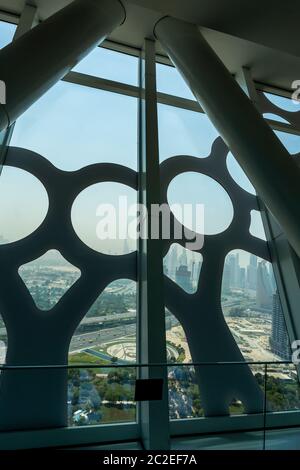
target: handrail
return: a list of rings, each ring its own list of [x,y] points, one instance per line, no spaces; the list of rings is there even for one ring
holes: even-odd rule
[[[217,366],[244,365],[258,365],[262,366],[275,365],[287,365],[292,364],[296,366],[292,361],[222,361],[218,362],[199,362],[177,363],[173,362],[169,363],[128,363],[94,364],[67,364],[45,365],[12,365],[0,364],[0,370],[9,370],[54,369],[77,369],[88,368],[92,369],[97,368],[132,368],[155,367],[175,367],[177,366],[182,367]]]

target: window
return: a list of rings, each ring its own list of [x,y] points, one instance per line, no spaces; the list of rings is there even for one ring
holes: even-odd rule
[[[2,21],[0,19],[0,49],[8,45],[13,39],[14,34],[16,29],[16,25]]]
[[[58,371],[52,371],[52,387],[46,388],[47,374],[43,371],[39,380],[26,383],[16,374],[14,387],[24,391],[24,404],[20,399],[19,407],[25,406],[56,426],[64,425],[77,426],[136,421],[136,407],[134,400],[135,368],[109,368],[102,365],[134,364],[136,360],[136,239],[128,238],[128,227],[131,220],[118,206],[120,199],[125,198],[129,209],[137,201],[137,99],[103,90],[61,81],[32,106],[16,123],[0,182],[1,202],[1,241],[3,249],[16,254],[13,263],[6,266],[8,283],[18,274],[18,286],[13,288],[22,303],[22,313],[28,350],[37,347],[36,361],[53,364],[81,364],[81,369],[70,369],[67,379]],[[136,59],[120,54],[98,49],[104,70],[124,69],[124,81],[134,76],[129,69],[135,66]],[[98,231],[99,223],[108,215],[100,209],[108,206],[116,209],[115,217],[111,217],[112,231],[101,238]],[[9,307],[4,302],[0,327],[0,341],[0,354],[4,361],[7,338],[5,328]],[[52,337],[55,348],[50,346],[48,338],[52,327],[44,324],[55,320],[61,342]],[[56,404],[48,417],[44,406],[37,404],[42,395],[44,400]],[[50,332],[47,337],[36,325],[35,318]],[[17,321],[12,335],[16,335],[20,325]],[[88,365],[99,365],[99,368],[89,369]],[[87,61],[81,67],[91,67]],[[121,228],[125,233],[125,237],[120,235]],[[8,335],[8,347],[12,340]],[[21,154],[23,163],[18,163]],[[1,380],[7,380],[4,373]]]
[[[137,325],[144,326],[139,317],[137,294],[143,295],[137,268],[138,244],[131,232],[137,209],[127,211],[137,202],[138,180],[137,168],[139,141],[139,99],[127,96],[128,85],[138,87],[138,58],[98,47],[73,70],[87,75],[84,86],[68,80],[59,82],[27,111],[16,123],[0,181],[0,228],[1,274],[0,361],[14,365],[69,364],[69,369],[40,370],[16,374],[11,383],[5,370],[0,376],[4,392],[0,402],[0,428],[8,429],[12,408],[17,418],[14,429],[46,427],[71,427],[131,423],[130,428],[138,429],[139,412],[134,396],[138,357],[146,344],[138,340]],[[280,360],[290,359],[290,346],[278,288],[273,271],[265,229],[255,189],[205,114],[177,97],[196,101],[174,67],[157,64],[157,86],[159,92],[171,95],[158,105],[160,184],[160,196],[172,220],[184,229],[185,239],[173,237],[163,240],[164,291],[169,411],[172,426],[180,428],[182,419],[193,419],[193,426],[201,431],[206,418],[244,414],[242,426],[247,429],[248,414],[259,414],[263,411],[264,361],[276,362],[268,370],[266,389],[271,411],[299,410],[299,387],[294,366],[280,364]],[[299,136],[275,131],[291,154],[299,153]],[[118,93],[102,89],[103,81],[92,77],[118,81]],[[200,246],[187,243],[191,234],[201,235]],[[156,338],[148,338],[147,347],[157,349]],[[17,347],[6,357],[6,350],[14,340]],[[196,204],[201,207],[199,220],[194,218]],[[274,109],[268,109],[266,117],[277,116]],[[17,320],[10,323],[10,313],[17,314]],[[222,366],[218,363],[232,361],[238,364]]]
[[[171,208],[175,204],[204,204],[204,223],[200,230],[204,237],[203,247],[194,251],[176,243],[171,244],[164,259],[167,343],[168,357],[175,362],[220,362],[224,361],[249,362],[277,361],[290,359],[290,346],[279,296],[271,264],[266,237],[254,188],[233,156],[228,150],[207,118],[204,114],[159,104],[159,145],[162,174],[162,192],[178,222],[192,231],[200,233],[197,225]],[[170,419],[194,418],[208,416],[257,412],[262,405],[261,398],[263,366],[252,366],[245,364],[238,369],[233,366],[224,368],[209,366],[184,367],[179,365],[168,368]],[[282,370],[282,377],[269,395],[271,402],[284,381],[294,380],[294,368]],[[240,244],[253,249],[253,253],[239,249]],[[277,377],[275,372],[270,369],[270,377]],[[248,228],[246,220],[251,220]],[[297,402],[295,394],[293,403]]]

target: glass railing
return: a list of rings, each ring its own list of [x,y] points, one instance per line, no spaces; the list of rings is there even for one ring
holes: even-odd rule
[[[249,367],[252,372],[251,376],[261,393],[261,403],[256,413],[259,417],[257,429],[263,431],[265,436],[266,428],[271,426],[268,422],[268,417],[275,412],[288,412],[300,410],[300,385],[296,366],[289,361],[279,361],[277,362],[224,362],[180,363],[146,364],[122,363],[114,362],[107,364],[80,364],[36,366],[12,366],[4,365],[0,366],[1,374],[22,374],[25,378],[27,373],[34,378],[32,374],[36,374],[36,384],[39,372],[45,377],[54,373],[67,372],[67,395],[68,423],[70,427],[119,423],[137,422],[137,404],[135,400],[135,390],[136,380],[142,369],[167,368],[168,376],[169,415],[171,420],[175,421],[207,417],[202,399],[201,381],[199,377],[206,377],[207,371],[210,371],[210,377],[219,377],[221,368],[223,380],[233,372],[238,378],[244,367]],[[249,415],[241,400],[238,396],[230,401],[228,412],[229,416]],[[0,376],[0,384],[3,377]]]

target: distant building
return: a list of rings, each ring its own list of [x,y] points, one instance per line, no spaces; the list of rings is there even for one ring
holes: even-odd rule
[[[241,267],[240,266],[239,273],[239,287],[244,289],[246,286],[246,272],[245,268]]]
[[[276,292],[273,296],[272,324],[272,334],[270,340],[270,344],[272,352],[284,360],[289,360],[291,355],[290,346],[289,340],[284,317],[278,292]]]
[[[178,269],[176,270],[176,274],[175,279],[177,284],[183,289],[187,292],[192,292],[193,290],[191,275],[191,271],[189,271],[187,266],[185,265],[180,265]]]
[[[257,284],[257,258],[255,255],[251,254],[250,257],[250,262],[248,266],[247,267],[247,286],[249,289],[256,290]]]
[[[270,275],[267,266],[266,261],[263,260],[258,264],[257,275],[256,303],[259,309],[272,311],[273,297],[273,289]]]
[[[170,277],[174,277],[176,273],[176,266],[178,258],[177,248],[176,245],[173,245],[170,252],[168,256],[169,265],[168,266],[168,273]]]
[[[227,263],[229,262],[225,262],[223,275],[222,290],[225,293],[229,293],[230,291],[230,265]]]

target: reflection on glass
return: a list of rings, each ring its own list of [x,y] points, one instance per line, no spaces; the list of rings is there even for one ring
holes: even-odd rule
[[[183,366],[178,365],[169,367],[168,375],[169,395],[169,415],[171,420],[193,418],[199,418],[204,417],[204,411],[201,396],[201,390],[199,390],[198,384],[196,379],[195,368],[191,366]],[[258,384],[264,392],[264,366],[260,365],[254,365],[250,367],[256,379]],[[229,411],[230,415],[240,415],[245,413],[244,407],[241,401],[237,398],[233,398],[229,406]],[[206,367],[205,365],[200,366],[200,371]],[[238,374],[238,367],[242,367],[239,365],[236,366]],[[213,366],[216,367],[226,367],[225,365],[223,366]]]
[[[52,162],[58,168],[69,171],[78,169],[87,165],[102,162],[107,162],[123,164],[135,169],[137,165],[137,99],[100,90],[64,82],[59,82],[39,100],[17,121],[11,142],[11,146],[24,147],[40,154]]]
[[[68,416],[69,426],[81,426],[105,424],[124,422],[133,422],[136,418],[136,405],[134,397],[136,372],[134,368],[101,368],[101,363],[99,363],[99,368],[91,369],[70,369],[68,375]]]
[[[268,365],[267,374],[267,382],[266,386],[268,407],[269,411],[290,411],[300,409],[300,385],[296,367],[292,364],[280,364],[276,365]]]
[[[136,373],[134,368],[122,369],[109,368],[101,369],[101,365],[118,364],[133,364],[136,360],[136,283],[126,279],[120,279],[112,283],[107,287],[93,304],[73,335],[69,350],[69,364],[99,365],[99,369],[86,370],[79,376],[73,372],[69,373],[69,401],[70,423],[74,425],[99,424],[120,421],[135,421],[134,382]]]
[[[169,367],[168,376],[169,404],[169,413],[170,419],[177,419],[196,418],[204,416],[201,400],[201,396],[196,379],[194,368],[186,366],[182,367],[178,366]]]
[[[7,346],[6,348],[7,340],[7,336],[5,327],[1,315],[0,317],[0,360],[0,365],[5,363],[6,357],[6,352]]]
[[[195,100],[195,97],[175,67],[161,64],[157,63],[156,66],[157,84],[157,88],[158,92],[160,92],[180,97],[191,100]]]
[[[165,105],[159,104],[158,109],[159,135],[159,142],[160,162],[175,155],[187,155],[199,157],[207,157],[210,153],[212,144],[219,135],[205,114],[186,110]]]
[[[138,85],[138,58],[126,54],[120,53],[101,47],[96,47],[93,51],[78,64],[73,70],[82,73],[103,78],[136,86]]]
[[[101,162],[121,164],[136,169],[137,163],[137,99],[64,82],[59,82],[17,121],[10,145],[29,149],[40,154],[57,167],[67,171],[80,169],[88,165]],[[96,424],[135,421],[135,405],[133,401],[135,369],[101,369],[102,364],[134,364],[136,360],[136,283],[127,279],[119,279],[108,285],[90,308],[81,313],[82,319],[72,338],[69,349],[69,362],[82,364],[82,370],[74,370],[69,373],[68,404],[70,425]],[[72,221],[83,242],[101,252],[126,254],[136,249],[136,243],[126,239],[119,240],[121,244],[112,246],[96,238],[97,221],[97,208],[100,203],[111,203],[117,214],[118,222],[123,225],[124,219],[118,217],[118,200],[123,191],[128,198],[127,204],[136,203],[136,192],[121,184],[106,182],[93,185],[82,191],[75,201],[72,212]],[[65,259],[62,254],[48,252],[39,259],[22,266],[18,271],[39,309],[48,310],[58,303],[70,288],[74,291],[80,286],[79,270]],[[29,187],[24,178],[20,180],[14,170],[13,177],[5,187],[5,173],[11,169],[5,167],[0,183],[7,199],[8,189],[22,195],[22,203],[30,200],[30,209],[19,217],[14,216],[15,226],[10,230],[14,236],[32,228],[35,212],[41,217],[41,207],[45,205],[41,194],[36,191],[32,181]],[[6,331],[0,318],[0,341],[6,340]],[[99,369],[85,370],[85,365],[99,363]],[[86,288],[79,293],[83,296],[94,295]],[[58,230],[61,229],[58,213]],[[3,237],[10,235],[3,231]],[[101,286],[104,279],[98,279]],[[92,246],[96,239],[97,246]]]
[[[283,314],[272,267],[270,263],[242,250],[234,250],[227,255],[223,271],[222,294],[222,309],[227,323],[246,361],[275,361],[290,358],[289,342]]]

